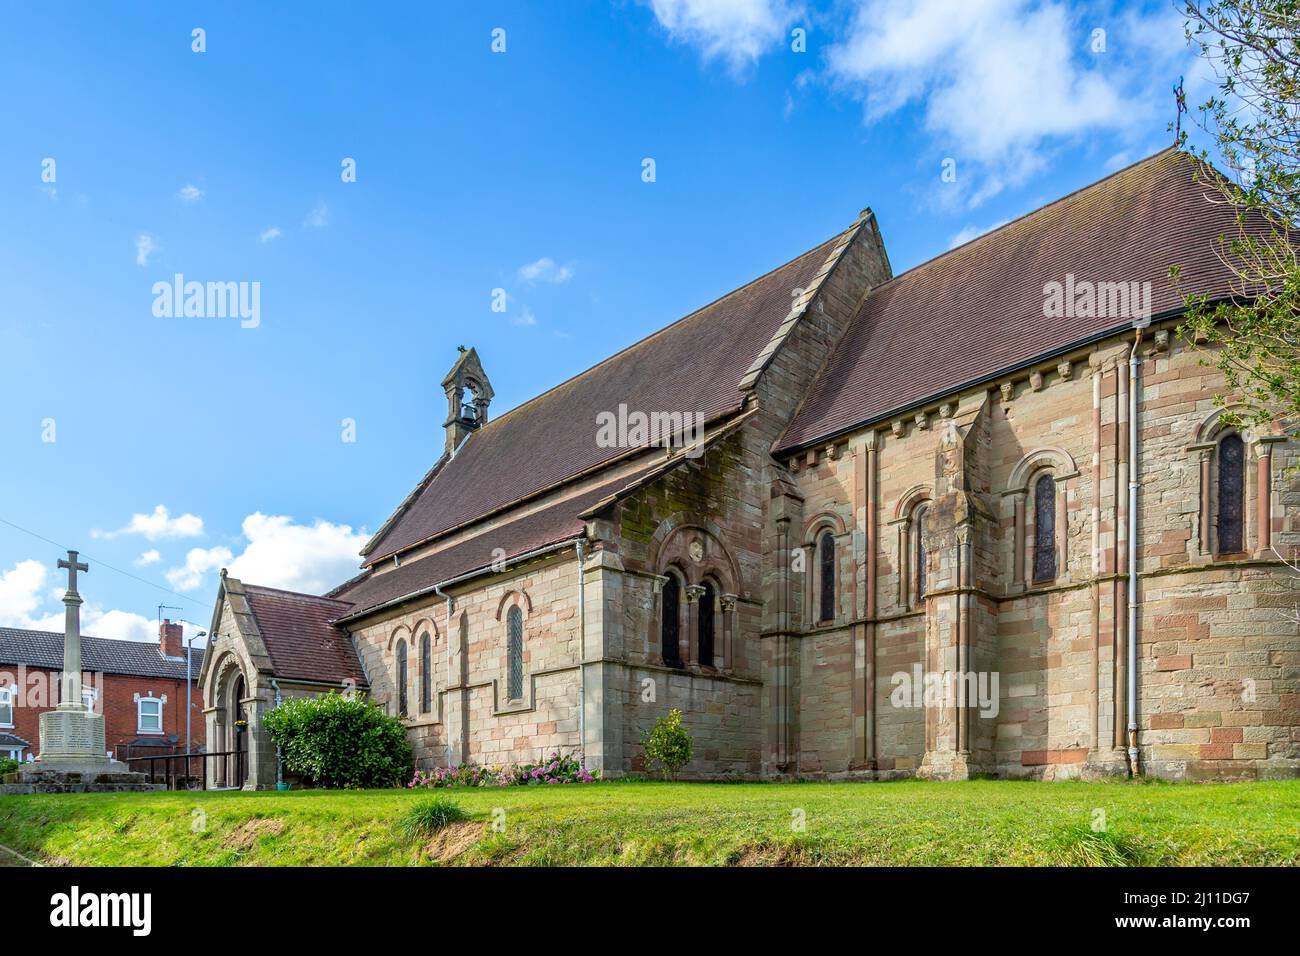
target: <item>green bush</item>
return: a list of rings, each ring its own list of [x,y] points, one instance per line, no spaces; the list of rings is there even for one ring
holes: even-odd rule
[[[21,763],[9,757],[0,757],[0,777],[6,774],[18,771],[21,767]]]
[[[361,695],[344,696],[331,692],[320,697],[288,699],[266,714],[264,722],[273,742],[280,747],[285,768],[315,785],[330,788],[371,788],[397,786],[408,780],[413,765],[412,750],[403,724]]]
[[[667,715],[657,720],[651,731],[643,732],[641,740],[643,746],[647,768],[662,767],[665,777],[671,778],[690,761],[693,753],[693,743],[689,733],[682,725],[682,715],[680,709],[672,709]]]

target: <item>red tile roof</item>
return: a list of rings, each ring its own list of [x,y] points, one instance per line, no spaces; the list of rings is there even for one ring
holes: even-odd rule
[[[366,556],[370,565],[445,531],[481,517],[609,461],[626,449],[597,447],[595,417],[599,411],[616,411],[620,403],[644,412],[702,413],[708,422],[741,408],[744,396],[738,389],[739,381],[790,310],[793,289],[807,286],[826,260],[838,236],[628,348],[583,373],[485,425],[469,439],[460,452],[417,489]]]
[[[347,612],[351,605],[338,600],[245,584],[244,593],[272,662],[275,675],[279,677],[328,683],[354,682],[358,685],[366,685],[365,677],[351,640],[329,622]]]
[[[1181,306],[1181,300],[1168,279],[1169,267],[1180,265],[1186,290],[1218,295],[1228,292],[1229,273],[1216,256],[1217,236],[1237,234],[1232,209],[1207,201],[1212,188],[1197,179],[1198,162],[1184,153],[1170,148],[900,275],[872,291],[775,450],[779,454],[907,409],[915,404],[1013,369],[1019,364],[1132,325],[1125,317],[1044,318],[1044,283],[1065,281],[1070,272],[1080,281],[1150,281],[1154,316]]]

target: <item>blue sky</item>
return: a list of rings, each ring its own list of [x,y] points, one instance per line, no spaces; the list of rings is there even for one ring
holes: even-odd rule
[[[1015,0],[802,2],[794,0],[594,0],[588,3],[302,4],[0,4],[0,624],[61,628],[59,546],[78,547],[93,563],[82,589],[88,633],[153,640],[157,603],[183,606],[169,615],[207,624],[219,566],[257,583],[319,592],[352,574],[358,550],[439,454],[446,405],[439,383],[461,344],[478,346],[501,413],[838,232],[866,205],[876,211],[896,273],[1169,144],[1173,83],[1185,73],[1191,102],[1204,98],[1206,77],[1183,43],[1180,20],[1168,2],[1062,4]],[[152,285],[179,272],[191,280],[260,283],[259,325],[244,329],[237,318],[156,317]],[[496,288],[507,293],[505,314],[490,308]],[[351,158],[357,181],[342,182],[342,162]],[[644,159],[655,160],[655,182],[642,181]],[[356,441],[343,441],[343,420],[354,420]],[[492,51],[495,29],[504,30],[505,52]]]

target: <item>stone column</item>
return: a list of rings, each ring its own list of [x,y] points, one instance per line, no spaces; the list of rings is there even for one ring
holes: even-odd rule
[[[1257,554],[1264,558],[1272,551],[1271,534],[1272,488],[1271,449],[1275,439],[1271,437],[1262,437],[1256,440],[1257,458]]]
[[[862,560],[865,566],[863,624],[855,635],[855,726],[853,764],[867,770],[875,770],[876,646],[879,532],[878,525],[878,462],[880,433],[873,431],[867,434],[864,464],[864,508],[865,542]]]
[[[1212,446],[1199,448],[1200,505],[1199,510],[1199,550],[1202,555],[1208,555],[1212,548],[1211,532],[1211,468]]]
[[[686,650],[682,655],[682,660],[689,665],[694,665],[698,663],[699,599],[703,594],[705,589],[702,585],[691,584],[686,586],[685,591],[687,602],[687,633],[683,642],[686,646]]]
[[[1014,523],[1013,528],[1013,584],[1022,587],[1026,585],[1026,501],[1027,493],[1025,489],[1016,489],[1013,494]]]
[[[738,595],[730,593],[720,595],[720,601],[723,619],[722,654],[722,661],[720,669],[727,673],[734,673],[734,657],[735,635],[737,624],[736,603],[738,599]]]
[[[581,670],[583,710],[587,768],[609,778],[623,776],[630,756],[625,751],[625,726],[628,722],[625,706],[633,689],[629,689],[623,626],[624,568],[619,556],[602,548],[589,554],[584,561],[585,599],[585,650]],[[634,733],[626,737],[629,742],[635,739]]]

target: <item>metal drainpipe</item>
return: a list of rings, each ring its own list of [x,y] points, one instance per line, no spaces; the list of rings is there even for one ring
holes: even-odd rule
[[[283,782],[282,752],[279,743],[276,746],[276,780],[277,790],[281,789]],[[275,706],[278,707],[282,702],[282,696],[276,679],[272,677],[271,682],[274,692],[274,698]]]
[[[441,585],[434,585],[434,593],[443,599],[446,607],[446,620],[445,624],[448,653],[448,686],[450,686],[452,677],[451,668],[451,627],[453,611],[451,597],[441,590]],[[450,720],[452,707],[448,706],[446,719],[444,723],[446,730],[447,768],[450,772],[453,768],[453,740]],[[465,692],[463,686],[461,690],[462,696]]]
[[[1129,361],[1129,426],[1130,436],[1128,535],[1128,664],[1127,668],[1128,754],[1133,775],[1139,775],[1137,723],[1137,591],[1139,543],[1138,539],[1139,455],[1138,399],[1140,366],[1138,356],[1143,327],[1138,326]]]
[[[578,594],[578,627],[579,641],[578,645],[579,681],[579,737],[580,765],[585,770],[586,764],[585,704],[585,584],[584,561],[584,542],[581,538],[576,541],[576,551],[579,581]]]

